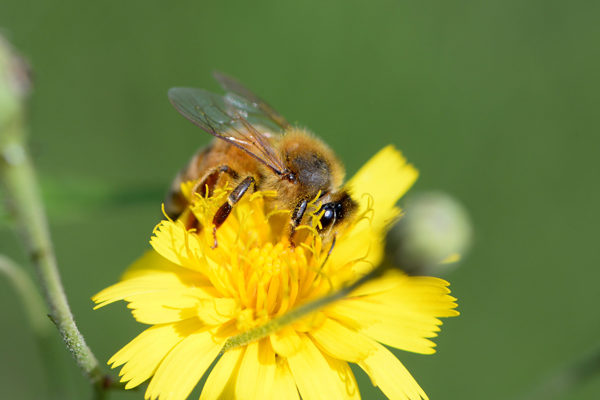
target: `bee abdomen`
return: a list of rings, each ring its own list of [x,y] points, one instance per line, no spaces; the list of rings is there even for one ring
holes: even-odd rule
[[[188,200],[181,191],[181,184],[187,181],[200,179],[202,174],[206,172],[202,168],[203,161],[204,161],[207,154],[211,151],[212,144],[195,153],[185,167],[178,172],[171,185],[164,201],[165,207],[165,212],[169,218],[174,219],[178,218],[188,205]]]

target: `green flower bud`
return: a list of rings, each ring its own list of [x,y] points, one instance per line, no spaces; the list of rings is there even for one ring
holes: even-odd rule
[[[470,246],[472,235],[472,226],[467,212],[454,198],[447,194],[440,192],[430,192],[414,195],[408,198],[404,210],[404,214],[397,224],[393,227],[388,235],[387,250],[388,261],[413,275],[440,275],[452,268],[456,261],[463,256]]]
[[[29,75],[29,68],[23,59],[16,54],[8,42],[0,35],[0,127],[7,125],[21,111],[22,103],[29,92],[31,85]]]

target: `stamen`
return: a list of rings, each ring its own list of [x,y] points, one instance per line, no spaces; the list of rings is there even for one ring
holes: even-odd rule
[[[286,273],[287,275],[286,279],[290,280],[289,281],[289,291],[287,294],[289,298],[289,304],[295,304],[298,295],[299,289],[299,271],[304,269],[300,265],[304,266],[306,261],[303,252],[299,256],[297,252],[297,257],[293,258]],[[305,259],[299,261],[298,258]]]
[[[283,315],[287,310],[289,305],[290,299],[289,292],[290,294],[290,278],[289,280],[290,275],[288,272],[288,266],[284,265],[282,269],[282,273],[280,275],[281,289],[280,289],[278,298],[279,308],[277,312],[277,316]]]
[[[161,211],[163,215],[168,221],[173,222],[173,220],[168,216],[166,212],[165,205],[164,203],[161,203]],[[155,228],[156,230],[156,227]],[[154,231],[153,232],[154,234]]]
[[[281,271],[270,279],[268,288],[267,293],[265,307],[267,314],[271,315],[275,308],[278,295],[279,291],[281,275]]]
[[[317,194],[314,199],[307,203],[307,210],[308,208],[309,207],[314,207],[314,206],[319,199],[320,199],[322,191],[320,189],[317,193]]]

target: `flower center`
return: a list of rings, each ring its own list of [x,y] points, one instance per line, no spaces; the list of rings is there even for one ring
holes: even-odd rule
[[[330,282],[321,268],[328,249],[323,249],[321,236],[312,228],[305,225],[298,228],[294,239],[296,246],[291,246],[289,239],[289,210],[273,210],[271,200],[273,195],[266,192],[257,192],[240,200],[227,220],[217,231],[218,247],[214,249],[208,247],[213,243],[212,230],[203,229],[196,234],[199,240],[205,242],[203,254],[212,261],[211,280],[224,297],[235,299],[239,306],[237,325],[240,330],[246,330],[286,313],[308,299],[331,289]],[[196,198],[192,207],[194,213],[203,226],[210,226],[215,210],[223,201],[224,193],[217,192],[210,198]],[[313,214],[318,207],[312,207],[306,218],[316,218]]]
[[[307,285],[314,279],[314,274],[311,274],[310,256],[307,260],[305,249],[298,247],[292,248],[282,243],[273,244],[269,242],[261,246],[254,247],[245,254],[239,255],[240,262],[236,265],[232,265],[231,276],[237,283],[240,302],[245,309],[253,310],[254,320],[261,320],[286,313],[296,303],[297,299],[305,294]]]

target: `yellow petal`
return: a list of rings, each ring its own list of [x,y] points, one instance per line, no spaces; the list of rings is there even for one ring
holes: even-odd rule
[[[178,271],[187,271],[180,267],[172,271],[161,269],[142,269],[149,264],[143,261],[149,260],[153,261],[158,257],[168,263],[170,263],[153,251],[146,254],[140,262],[134,264],[134,272],[127,274],[128,278],[103,290],[93,297],[93,301],[97,302],[96,309],[116,301],[123,300],[129,302],[129,307],[137,321],[148,324],[159,324],[175,322],[196,316],[197,303],[203,299],[213,299],[216,292],[212,287],[207,286],[207,281],[197,272],[189,271],[183,275]]]
[[[370,352],[375,350],[370,340],[363,335],[357,332],[332,319],[327,318],[323,324],[318,328],[311,331],[310,335],[318,346],[326,353],[334,358],[352,362],[356,362],[367,357]]]
[[[239,347],[226,352],[218,361],[207,379],[201,393],[200,400],[208,400],[233,399],[235,395],[235,382],[239,370],[242,357],[244,354],[244,347]]]
[[[338,379],[335,383],[339,385],[342,395],[340,398],[350,400],[361,400],[360,392],[354,375],[348,363],[340,360],[325,356],[331,368],[337,373]]]
[[[190,288],[183,291],[165,291],[142,294],[125,299],[129,301],[128,308],[132,309],[132,313],[134,317],[138,322],[146,324],[160,324],[176,322],[196,316],[196,308],[198,300],[197,293],[204,294],[197,288]]]
[[[223,298],[207,297],[197,302],[197,315],[201,320],[207,324],[214,325],[225,323],[227,321],[238,315],[239,309],[239,305],[236,300],[229,298]]]
[[[293,376],[290,371],[286,358],[282,357],[277,357],[276,360],[277,367],[274,379],[273,388],[272,392],[265,400],[278,400],[282,399],[289,400],[300,400],[300,397]]]
[[[381,150],[366,163],[346,185],[360,205],[359,210],[363,210],[367,207],[369,199],[365,194],[367,194],[373,199],[373,207],[376,211],[375,218],[382,221],[388,218],[388,214],[394,207],[396,203],[414,183],[418,176],[418,172],[412,165],[407,163],[405,159],[400,152],[390,145]]]
[[[128,299],[132,302],[136,296],[140,296],[164,292],[169,292],[176,293],[184,291],[189,288],[181,283],[176,276],[169,274],[154,274],[156,275],[130,279],[113,285],[101,291],[92,298],[97,304],[94,309],[99,308],[116,301]]]
[[[167,272],[176,274],[188,271],[173,263],[153,250],[148,250],[131,265],[127,269],[121,278],[123,280],[143,276],[149,273],[165,273]]]
[[[135,338],[108,360],[108,364],[112,364],[112,368],[125,364],[120,372],[122,382],[128,382],[126,386],[128,389],[136,386],[148,379],[155,371],[158,365],[163,359],[169,351],[188,335],[201,328],[199,321],[193,319],[173,324],[153,326],[147,329]],[[152,351],[148,351],[151,347]]]
[[[411,277],[400,274],[395,274],[384,278],[382,283],[367,284],[365,289],[360,289],[349,298],[338,302],[325,310],[327,315],[340,321],[351,328],[380,342],[400,349],[418,353],[429,354],[434,352],[435,343],[428,339],[436,336],[442,322],[437,318],[457,315],[455,299],[448,294],[447,282],[437,278],[429,277]]]
[[[273,384],[276,368],[275,355],[268,340],[260,340],[262,341],[250,343],[247,347],[240,366],[236,384],[236,400],[248,400],[263,399],[272,393]]]
[[[401,272],[394,270],[390,270],[381,277],[377,279],[371,280],[360,286],[359,288],[352,292],[351,297],[355,297],[364,296],[385,292],[392,290],[397,290],[402,281],[398,276],[399,275],[403,277],[405,274]]]
[[[412,400],[429,399],[425,393],[403,365],[391,352],[381,345],[375,344],[378,347],[376,351],[358,364],[369,376],[373,384],[379,387],[386,396],[391,400]]]
[[[396,220],[399,215],[400,211],[395,205],[398,200],[413,184],[417,178],[418,172],[411,164],[407,164],[406,160],[399,151],[392,146],[387,146],[369,160],[346,185],[353,197],[359,204],[356,215],[361,218],[350,227],[339,239],[330,258],[331,265],[343,265],[351,261],[363,258],[363,262],[356,265],[357,273],[362,274],[381,262],[383,255],[383,237],[390,224]]]
[[[175,222],[168,220],[164,220],[157,225],[153,233],[150,243],[154,250],[173,263],[193,270],[197,270],[203,273],[207,273],[206,268],[206,263],[203,255],[207,249],[207,244],[201,240],[200,236],[188,232],[181,221]]]
[[[301,339],[296,331],[289,327],[287,327],[282,329],[274,334],[270,335],[271,344],[275,352],[279,355],[286,357],[292,356],[294,354],[301,348],[303,344]]]
[[[356,393],[348,393],[349,390],[353,392],[347,375],[340,375],[340,372],[347,373],[338,363],[330,362],[330,358],[325,356],[305,334],[298,335],[302,341],[302,348],[292,356],[287,358],[290,369],[303,400],[332,399],[341,399],[352,398]]]
[[[153,251],[149,251],[137,261],[132,266],[122,281],[103,290],[91,298],[97,304],[94,309],[102,307],[106,305],[120,300],[135,301],[136,296],[141,296],[162,293],[182,293],[188,291],[192,288],[196,288],[200,296],[199,287],[206,287],[209,283],[202,275],[197,272],[184,269],[180,267],[176,266]]]
[[[130,266],[127,269],[121,278],[122,282],[130,279],[146,277],[153,277],[158,280],[164,279],[171,279],[175,277],[184,285],[198,287],[208,287],[212,284],[205,276],[197,271],[184,268],[170,261],[154,250],[148,250],[143,256],[138,259]]]
[[[357,274],[363,274],[369,271],[376,265],[382,261],[384,253],[384,236],[387,228],[387,224],[381,224],[377,226],[368,219],[364,218],[355,224],[338,239],[328,261],[329,266],[338,266],[341,270],[353,273],[353,276],[341,276],[340,280],[352,278]],[[386,214],[391,222],[398,214],[398,210],[394,209]],[[345,265],[357,262],[351,270]]]
[[[186,399],[218,354],[222,346],[217,344],[213,341],[211,333],[207,331],[192,333],[178,344],[164,359],[159,366],[148,386],[145,397],[152,400],[156,399],[181,400]]]

